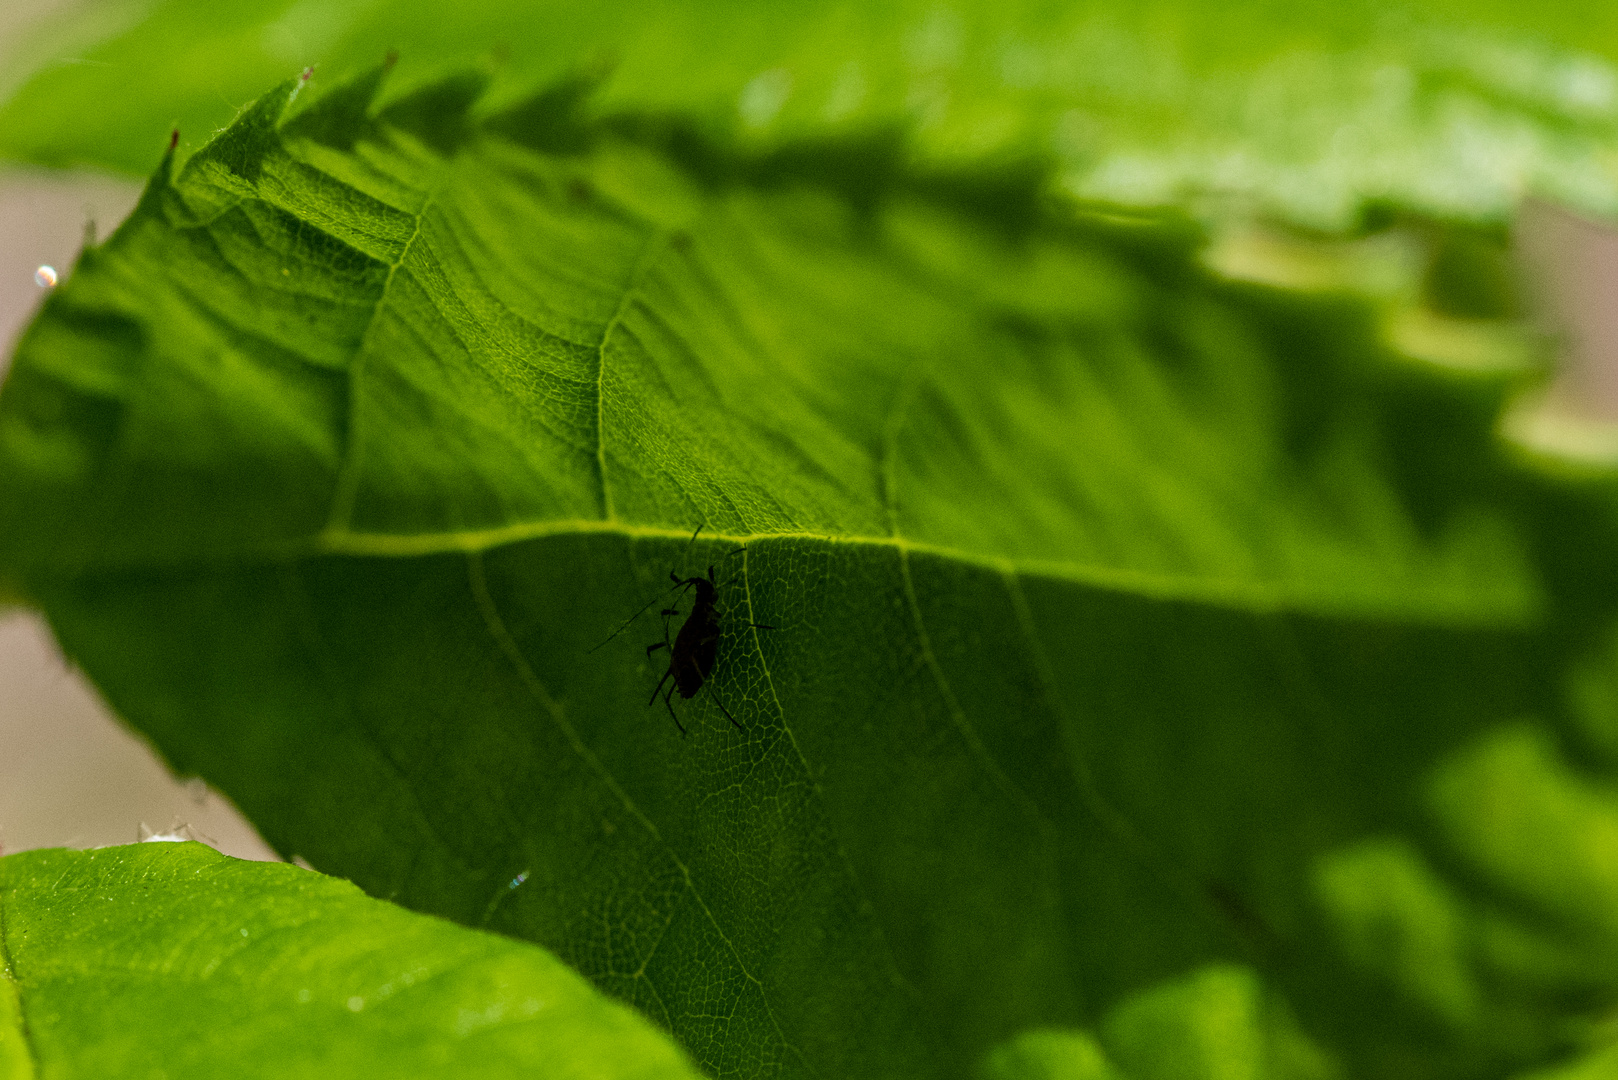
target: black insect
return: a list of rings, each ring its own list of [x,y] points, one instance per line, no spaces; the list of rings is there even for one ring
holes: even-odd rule
[[[669,665],[647,702],[649,707],[662,692],[665,705],[683,736],[686,730],[673,709],[671,699],[676,690],[686,701],[695,696],[711,676],[716,665],[721,629],[714,565],[710,565],[705,577],[682,578],[671,569],[669,576],[673,584],[670,591],[694,590],[692,609],[672,641],[669,637],[670,620],[682,613],[675,607],[661,610],[664,633],[663,640],[646,646],[647,657],[661,648],[669,650]],[[733,726],[741,731],[741,726],[713,689],[712,683],[708,685],[710,695]],[[660,598],[655,598],[597,647],[605,645],[637,619]],[[772,630],[776,628],[766,624],[748,623],[749,627]],[[739,548],[722,557],[727,559],[743,550]],[[663,694],[664,686],[672,677],[673,685]],[[701,530],[700,526],[692,537],[692,544]]]

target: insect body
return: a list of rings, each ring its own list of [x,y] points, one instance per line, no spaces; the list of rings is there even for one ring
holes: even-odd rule
[[[664,629],[663,640],[646,646],[647,656],[665,647],[669,653],[669,664],[648,701],[648,707],[662,694],[665,705],[683,736],[686,730],[673,709],[671,699],[676,690],[684,700],[692,699],[706,683],[711,696],[732,725],[741,731],[741,726],[708,682],[716,666],[721,630],[714,565],[709,565],[706,577],[681,578],[671,569],[672,591],[692,590],[693,607],[671,642],[669,635],[670,620],[682,613],[674,607],[661,610]],[[643,609],[606,640],[611,640],[643,613]],[[766,624],[748,623],[749,627],[771,630],[776,628]],[[665,694],[664,687],[672,677],[673,683]],[[727,554],[726,559],[745,549],[738,549]]]
[[[648,705],[655,701],[671,676],[675,683],[664,696],[665,704],[681,731],[686,731],[672,708],[671,696],[677,689],[683,700],[693,698],[711,675],[716,662],[720,633],[714,568],[710,564],[706,578],[696,577],[681,579],[671,571],[670,576],[676,587],[694,589],[693,607],[672,643],[668,639],[669,618],[679,614],[677,609],[664,609],[664,640],[647,646],[647,656],[660,649],[669,649],[669,665],[648,701]],[[740,726],[716,695],[715,700],[732,724],[740,730]]]

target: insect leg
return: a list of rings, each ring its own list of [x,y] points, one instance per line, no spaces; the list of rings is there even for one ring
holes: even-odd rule
[[[668,647],[668,643],[665,641],[651,644],[646,647],[646,653],[648,658],[656,650]]]
[[[664,684],[673,673],[674,669],[672,663],[655,688],[653,693],[648,701],[648,707],[655,701]]]
[[[707,684],[710,695],[730,722],[739,730],[743,730],[741,726],[726,707],[713,688],[711,681]]]
[[[683,737],[687,734],[686,730],[681,723],[677,715],[672,708],[671,699],[675,687],[671,686],[668,692],[664,695],[665,705],[675,722]]]
[[[677,588],[682,586],[689,587],[690,582],[675,578],[675,585],[650,601],[633,616],[622,624],[607,638],[588,651],[592,653],[599,649],[618,636],[660,599],[669,592],[673,592]]]

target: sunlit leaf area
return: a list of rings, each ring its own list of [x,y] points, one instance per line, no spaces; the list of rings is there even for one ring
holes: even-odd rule
[[[223,792],[289,864],[248,863],[184,842],[0,857],[0,1077],[655,1077],[994,1080],[1596,1080],[1618,1069],[1618,455],[1563,450],[1610,444],[1618,403],[1567,391],[1576,336],[1549,324],[1522,267],[1524,210],[1618,219],[1618,8],[1598,4],[1101,2],[480,4],[159,0],[85,5],[37,24],[0,77],[0,157],[14,164],[149,176],[135,211],[47,282],[0,389],[0,598],[42,612],[64,653],[172,770]]]

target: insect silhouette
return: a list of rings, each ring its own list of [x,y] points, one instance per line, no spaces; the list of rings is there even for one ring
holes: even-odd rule
[[[665,705],[683,737],[687,732],[672,706],[672,696],[677,691],[683,699],[690,700],[707,684],[710,695],[732,725],[742,731],[741,726],[708,682],[716,664],[721,631],[715,566],[710,563],[705,577],[681,577],[671,568],[669,575],[672,585],[665,593],[691,590],[692,609],[671,642],[669,634],[671,619],[682,614],[677,608],[664,608],[660,613],[663,619],[663,640],[646,646],[646,656],[662,649],[668,649],[669,664],[648,701],[648,708],[662,694]],[[651,601],[591,652],[610,642],[659,600],[661,595]],[[777,628],[767,624],[747,623],[750,628],[773,630]],[[746,549],[738,548],[722,557],[721,562]],[[686,547],[694,542],[702,530],[700,525]],[[665,694],[664,687],[672,677],[673,683]]]

